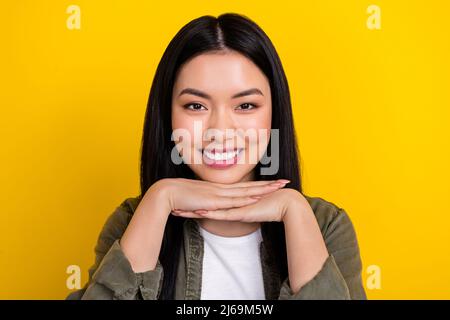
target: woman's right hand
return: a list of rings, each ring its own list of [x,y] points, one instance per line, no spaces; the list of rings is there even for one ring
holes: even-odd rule
[[[254,203],[259,200],[257,197],[273,192],[285,186],[287,180],[263,181],[252,181],[233,184],[222,184],[182,178],[165,178],[156,182],[147,190],[136,209],[120,241],[121,248],[135,272],[142,272],[153,270],[156,266],[162,242],[165,226],[169,215],[175,210],[192,211],[201,209],[212,210],[240,207]]]
[[[188,211],[203,210],[214,210],[245,206],[257,202],[260,196],[273,192],[285,186],[289,181],[285,179],[265,181],[252,181],[229,184],[214,183],[206,181],[181,178],[166,178],[157,182],[158,186],[166,191],[164,193],[168,202],[170,211],[179,210]]]

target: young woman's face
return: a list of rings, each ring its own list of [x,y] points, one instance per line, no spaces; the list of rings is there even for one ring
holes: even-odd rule
[[[184,161],[200,179],[213,182],[224,183],[231,183],[252,180],[255,166],[266,150],[270,133],[272,113],[271,95],[270,86],[267,78],[253,62],[241,54],[234,51],[201,54],[188,61],[179,69],[175,82],[172,95],[172,126],[173,132],[181,133],[182,139],[175,139],[177,148]]]

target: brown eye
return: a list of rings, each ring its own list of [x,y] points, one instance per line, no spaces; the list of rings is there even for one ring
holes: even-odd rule
[[[205,107],[200,104],[196,103],[190,103],[192,104],[188,104],[184,105],[184,108],[189,110],[198,111],[202,110],[203,107],[206,111],[207,109]]]
[[[245,103],[240,105],[237,107],[237,110],[242,110],[246,111],[247,110],[251,110],[256,108],[256,105],[249,103]]]

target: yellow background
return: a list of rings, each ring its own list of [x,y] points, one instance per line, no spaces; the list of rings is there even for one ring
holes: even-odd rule
[[[320,196],[345,208],[350,215],[357,231],[364,266],[363,279],[366,283],[368,265],[381,267],[381,290],[366,290],[370,299],[450,299],[450,216],[449,185],[450,29],[448,21],[449,4],[445,1],[214,1],[87,1],[3,1],[0,15],[1,48],[0,185],[1,220],[0,229],[0,298],[61,299],[68,295],[66,267],[75,264],[82,268],[82,285],[87,281],[87,269],[94,262],[93,247],[106,218],[122,200],[139,192],[138,162],[142,126],[148,93],[157,64],[169,41],[185,23],[201,15],[234,12],[245,14],[256,21],[271,38],[281,57],[290,85],[303,167],[305,193]],[[381,30],[368,30],[366,7],[372,3],[381,7]],[[68,30],[66,8],[73,3],[81,8],[81,30]]]

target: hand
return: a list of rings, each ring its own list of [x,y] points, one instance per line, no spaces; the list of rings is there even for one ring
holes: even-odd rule
[[[170,211],[175,211],[180,210],[184,211],[228,209],[250,205],[256,203],[265,196],[285,186],[290,181],[285,179],[266,181],[253,181],[230,184],[213,183],[206,181],[181,178],[169,178],[158,181],[158,184],[162,184],[162,188],[166,190],[166,196],[168,200]]]
[[[286,213],[288,212],[289,205],[293,202],[299,203],[306,210],[312,211],[307,201],[300,192],[289,188],[283,188],[260,196],[260,201],[236,208],[211,210],[193,210],[189,211],[185,210],[174,210],[172,214],[179,216],[190,218],[204,218],[218,220],[249,222],[254,222],[275,221],[279,222],[284,221]]]
[[[174,211],[173,214],[180,216],[191,218],[203,218],[221,220],[248,222],[262,222],[275,221],[284,223],[286,240],[286,246],[288,261],[289,281],[291,290],[296,293],[319,272],[329,255],[327,248],[313,210],[304,196],[296,190],[288,188],[277,190],[271,193],[261,196],[261,200],[256,203],[237,208],[214,210]]]

